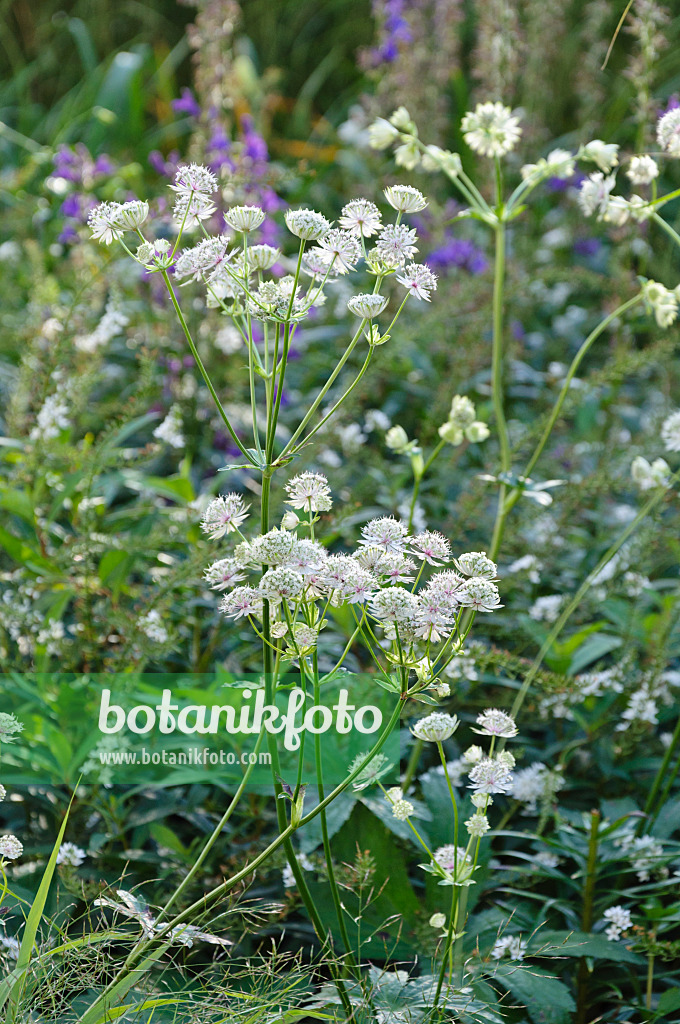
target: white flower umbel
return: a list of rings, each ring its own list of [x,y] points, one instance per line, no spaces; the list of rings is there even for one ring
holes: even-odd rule
[[[200,222],[209,218],[216,212],[216,205],[209,196],[199,193],[188,193],[180,192],[176,197],[173,209],[173,217],[177,225],[183,225],[185,229],[195,228]]]
[[[140,617],[137,624],[140,630],[147,638],[153,642],[162,644],[167,642],[171,636],[168,631],[162,624],[162,619],[160,611],[156,609],[152,609],[144,615]]]
[[[418,250],[416,245],[417,237],[416,230],[402,225],[388,225],[382,229],[378,237],[376,248],[379,255],[390,264],[397,267],[403,265],[407,259],[411,259]]]
[[[601,218],[606,213],[609,204],[610,194],[617,179],[612,175],[605,177],[602,172],[595,172],[590,175],[582,182],[578,198],[579,205],[587,217],[597,213]]]
[[[334,228],[329,230],[319,241],[319,245],[311,251],[328,267],[332,265],[332,270],[339,274],[345,274],[353,271],[362,254],[361,246],[356,237],[348,232],[341,229]]]
[[[354,295],[349,299],[347,305],[349,310],[354,314],[367,320],[371,320],[378,316],[385,308],[387,304],[387,298],[377,294],[367,294]]]
[[[331,228],[330,222],[321,214],[316,211],[304,209],[286,211],[284,218],[289,231],[298,238],[307,241],[315,241],[324,237]]]
[[[467,576],[472,576],[493,581],[497,579],[497,575],[498,571],[496,563],[489,559],[485,552],[468,552],[460,555],[453,563],[459,571]]]
[[[415,557],[420,559],[431,565],[442,565],[451,560],[451,545],[447,538],[442,534],[436,531],[425,531],[416,535],[410,542],[411,551]]]
[[[500,600],[498,589],[494,583],[484,578],[472,577],[463,584],[457,593],[458,601],[462,606],[471,608],[477,611],[492,612],[502,607]]]
[[[278,567],[269,570],[264,574],[259,584],[259,589],[263,596],[274,602],[281,600],[291,601],[299,597],[303,590],[305,585],[304,577],[293,570],[286,567]]]
[[[331,493],[327,478],[322,474],[306,471],[291,478],[285,486],[288,497],[285,502],[295,509],[303,509],[307,511],[329,511],[332,507],[332,500]]]
[[[657,324],[663,328],[671,326],[676,320],[678,313],[678,299],[675,291],[668,290],[663,284],[649,279],[643,286],[643,294],[655,317]]]
[[[281,254],[280,249],[274,247],[266,244],[258,244],[249,247],[247,251],[248,270],[262,271],[270,269],[278,260]]]
[[[523,959],[527,949],[527,942],[522,939],[518,936],[511,936],[507,935],[498,938],[490,952],[490,956],[495,959],[501,959],[506,956],[513,960],[519,961]]]
[[[239,586],[224,597],[219,606],[219,610],[228,617],[236,619],[253,615],[261,619],[263,612],[263,598],[261,592],[251,586]]]
[[[226,222],[236,231],[243,233],[248,233],[258,228],[263,222],[265,218],[264,212],[261,208],[251,205],[233,207],[224,214]]]
[[[229,250],[230,240],[228,235],[223,235],[207,238],[191,248],[184,250],[177,259],[174,272],[175,278],[179,281],[188,278],[199,281],[205,277],[209,280],[213,280],[217,275],[224,272],[224,267],[232,261],[236,254],[235,250]]]
[[[389,204],[396,210],[403,213],[407,213],[418,212],[425,208],[428,204],[427,200],[419,190],[409,185],[395,185],[386,187],[384,191],[385,196]]]
[[[501,710],[497,709],[488,709],[476,717],[478,727],[480,728],[472,730],[479,734],[505,738],[512,738],[518,734],[518,730],[513,718]]]
[[[339,224],[341,228],[358,237],[370,237],[378,233],[382,229],[381,215],[377,206],[371,201],[364,199],[355,199],[346,204],[343,208],[339,220]]]
[[[138,200],[134,200],[123,204],[112,202],[106,202],[99,205],[91,212],[88,218],[88,224],[92,233],[92,237],[107,245],[121,237],[124,231],[138,229],[148,217],[149,209],[148,203]]]
[[[363,546],[379,547],[386,552],[395,553],[404,553],[408,542],[408,529],[404,523],[391,517],[381,517],[370,521],[363,527],[359,544]]]
[[[498,102],[485,102],[477,105],[474,111],[465,114],[461,124],[464,140],[473,151],[481,155],[492,157],[500,157],[512,151],[522,134],[518,118],[512,115],[511,109]]]
[[[178,405],[173,405],[170,409],[167,415],[160,425],[154,430],[153,435],[156,439],[165,443],[172,447],[179,449],[184,448],[186,444],[182,429],[182,417],[181,410]]]
[[[657,140],[662,149],[671,156],[676,157],[680,157],[680,108],[675,108],[666,112],[659,120],[657,124]]]
[[[661,428],[660,435],[667,451],[676,452],[680,451],[680,409],[669,415],[664,421]]]
[[[533,603],[529,609],[529,616],[535,621],[545,621],[551,623],[556,621],[564,602],[563,595],[557,594],[553,595],[545,595],[538,598]]]
[[[412,263],[405,267],[401,275],[397,276],[397,280],[406,287],[409,294],[416,298],[421,300],[430,301],[430,292],[436,290],[437,286],[437,275],[426,265],[420,265]]]
[[[235,531],[247,517],[247,509],[242,496],[236,493],[231,493],[214,498],[206,508],[200,524],[202,530],[212,539],[217,539],[228,533]]]
[[[207,568],[204,573],[204,578],[209,584],[211,588],[218,591],[227,589],[244,580],[246,577],[241,567],[234,558],[228,557],[217,561]]]
[[[16,836],[9,834],[0,837],[0,859],[14,860],[20,857],[23,852],[23,845]]]
[[[632,156],[626,174],[633,185],[645,185],[649,184],[659,176],[659,166],[651,156],[645,155]]]
[[[14,714],[5,712],[0,712],[0,742],[5,743],[11,743],[15,741],[17,734],[21,733],[24,729],[24,724],[18,720]]]
[[[473,837],[480,838],[484,836],[489,830],[491,826],[485,814],[478,812],[464,822],[469,835]]]
[[[193,193],[208,196],[216,192],[218,185],[216,176],[205,166],[196,164],[178,166],[175,177],[174,184],[169,187],[179,195],[187,197]]]
[[[76,867],[82,864],[85,860],[87,855],[85,850],[75,844],[69,842],[65,842],[61,844],[57,857],[56,863]]]
[[[469,775],[470,785],[476,792],[486,795],[507,793],[512,787],[513,777],[511,770],[499,757],[494,758],[484,757],[471,767]]]
[[[669,484],[671,473],[669,465],[663,458],[658,458],[651,463],[642,456],[636,456],[631,465],[631,478],[643,492],[658,487],[665,487]]]
[[[604,911],[603,919],[609,923],[609,927],[605,931],[605,935],[612,941],[617,941],[623,933],[627,932],[632,926],[632,921],[630,911],[622,906],[618,905]]]
[[[583,146],[580,150],[578,155],[580,159],[591,162],[596,164],[601,171],[606,174],[618,165],[618,145],[614,144],[608,144],[599,139],[595,139]]]
[[[416,738],[428,742],[442,742],[448,739],[458,728],[459,722],[456,716],[452,716],[443,712],[434,712],[417,722],[411,731]]]

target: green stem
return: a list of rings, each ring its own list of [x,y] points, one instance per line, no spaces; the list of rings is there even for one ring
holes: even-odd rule
[[[233,440],[241,452],[251,464],[255,465],[254,461],[235,433],[200,357],[177,299],[166,270],[162,270],[162,276],[174,308],[196,363],[223,421]]]
[[[583,899],[583,903],[581,923],[582,931],[586,933],[590,933],[593,923],[593,904],[597,871],[598,837],[601,813],[595,809],[591,813],[591,822]],[[585,1024],[586,1020],[589,973],[585,957],[580,959],[577,981],[577,1001],[576,1024]]]
[[[680,756],[678,759],[673,770],[669,772],[670,765],[673,757],[680,745],[680,719],[679,717],[670,743],[666,751],[651,788],[644,809],[648,819],[642,819],[637,827],[636,834],[641,835],[646,829],[650,827],[659,811],[663,806],[680,769]],[[666,782],[655,812],[654,809],[657,795],[665,779]]]

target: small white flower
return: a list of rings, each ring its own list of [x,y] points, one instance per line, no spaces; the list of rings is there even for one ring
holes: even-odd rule
[[[605,178],[603,172],[595,172],[590,175],[582,182],[578,198],[578,202],[587,217],[595,213],[602,217],[606,211],[610,200],[610,194],[615,184],[616,178],[612,175]]]
[[[551,623],[556,621],[563,604],[563,595],[547,595],[537,598],[529,610],[529,616],[535,621],[545,621]]]
[[[423,209],[428,205],[427,201],[421,192],[417,189],[409,185],[395,185],[384,188],[384,193],[389,204],[396,210],[400,212],[407,213],[417,212]]]
[[[408,293],[418,299],[430,301],[430,292],[436,290],[437,286],[437,275],[426,265],[410,264],[404,268],[401,276],[397,276],[397,280],[406,287]]]
[[[148,216],[149,208],[148,203],[136,200],[123,204],[112,202],[104,202],[92,210],[88,218],[88,224],[92,233],[92,237],[108,245],[114,240],[119,238],[124,231],[138,229]]]
[[[24,729],[24,724],[18,720],[13,713],[0,712],[0,742],[5,743],[11,743],[15,741],[17,734],[21,733]]]
[[[303,509],[307,511],[329,511],[332,507],[331,493],[327,478],[322,474],[306,471],[292,478],[285,486],[288,496],[285,502],[295,509]]]
[[[347,303],[349,311],[367,320],[371,320],[378,316],[385,308],[388,301],[386,297],[376,294],[358,294],[350,298]]]
[[[236,231],[247,233],[256,229],[262,224],[265,218],[264,212],[261,208],[251,205],[233,207],[224,214],[225,221]]]
[[[268,270],[277,262],[280,257],[281,253],[279,249],[266,244],[259,244],[248,247],[247,254],[248,266],[250,270]]]
[[[465,429],[465,438],[471,443],[480,443],[487,439],[490,434],[490,430],[487,424],[481,421],[474,421],[470,426]]]
[[[678,312],[678,300],[675,292],[668,289],[662,284],[652,280],[648,280],[643,287],[643,293],[646,300],[653,312],[658,326],[665,328],[675,322]]]
[[[218,497],[212,500],[207,507],[201,521],[201,529],[212,539],[217,539],[228,533],[235,531],[247,517],[247,509],[242,496],[236,493],[230,493]]]
[[[514,720],[507,714],[501,710],[497,709],[488,709],[478,715],[476,720],[479,728],[472,731],[485,735],[507,738],[512,738],[518,734],[518,730]]]
[[[605,931],[606,936],[612,941],[616,941],[627,931],[632,927],[632,921],[630,911],[619,905],[609,908],[604,912],[603,917],[609,923],[609,927]]]
[[[170,409],[166,417],[160,425],[154,430],[153,435],[157,439],[166,443],[172,447],[179,449],[184,448],[186,443],[182,430],[182,417],[181,410],[178,405],[173,405]]]
[[[410,229],[405,225],[388,225],[382,229],[379,235],[376,247],[377,251],[381,257],[396,266],[402,265],[406,259],[411,259],[417,250],[416,242],[418,237],[415,229]]]
[[[392,804],[392,812],[394,817],[398,820],[407,820],[415,811],[414,805],[410,801],[403,799],[397,799]]]
[[[10,860],[14,860],[20,857],[23,852],[23,845],[16,836],[9,834],[0,837],[0,859],[4,858]]]
[[[643,492],[656,487],[666,487],[670,480],[671,473],[670,468],[664,459],[658,458],[651,464],[642,456],[636,456],[631,465],[631,477]]]
[[[482,612],[489,613],[501,608],[499,591],[495,584],[487,578],[472,577],[463,583],[457,592],[457,598],[460,605]]]
[[[339,220],[340,227],[359,237],[370,237],[380,231],[382,227],[380,211],[374,203],[365,199],[356,199],[350,201],[343,207]]]
[[[472,576],[493,581],[497,579],[498,570],[495,562],[488,558],[485,552],[468,552],[459,556],[459,558],[454,560],[454,563],[459,572],[467,576]]]
[[[204,578],[214,590],[224,590],[242,581],[246,578],[242,571],[242,568],[235,559],[228,557],[215,562],[206,569],[204,573]]]
[[[449,738],[457,728],[459,724],[457,717],[449,715],[443,712],[434,712],[417,722],[411,731],[416,738],[429,742],[442,742]]]
[[[502,794],[507,792],[512,788],[513,778],[511,771],[500,757],[492,758],[484,757],[471,768],[469,775],[471,787],[477,792],[485,795],[492,794]]]
[[[399,146],[395,148],[394,154],[395,164],[400,167],[404,167],[407,170],[413,170],[419,164],[421,157],[419,148],[415,139],[408,139]]]
[[[512,115],[511,109],[498,102],[479,103],[473,112],[466,113],[462,119],[461,128],[465,142],[476,153],[491,157],[502,156],[513,150],[522,133],[518,118]]]
[[[436,531],[428,531],[417,534],[410,542],[411,551],[415,556],[431,565],[442,565],[451,560],[451,548],[450,543],[444,535]]]
[[[57,864],[65,864],[71,866],[76,867],[82,864],[86,858],[86,852],[81,847],[69,842],[65,842],[61,844],[56,860]]]
[[[657,140],[660,146],[671,156],[676,157],[680,156],[680,108],[675,108],[666,112],[659,120],[657,124]]]
[[[388,121],[382,118],[377,118],[369,127],[369,143],[372,148],[380,150],[387,148],[399,137],[399,130]]]
[[[144,633],[147,638],[153,642],[163,644],[169,640],[170,635],[166,628],[162,625],[162,620],[160,611],[156,609],[152,609],[144,615],[140,617],[137,624],[140,631]]]
[[[6,795],[6,791],[5,787],[0,784],[0,802],[1,802],[5,799]]]
[[[192,164],[180,166],[177,171],[174,184],[168,187],[180,195],[189,195],[193,193],[205,195],[212,195],[217,189],[217,178],[208,168],[202,165]]]
[[[446,916],[442,913],[434,913],[431,917],[429,921],[430,926],[436,929],[440,929],[445,926],[447,921]]]
[[[522,960],[527,950],[527,942],[523,940],[518,936],[502,936],[496,942],[490,953],[491,957],[495,959],[500,959],[507,955],[511,960]]]
[[[596,139],[583,146],[578,154],[581,159],[595,163],[604,174],[609,173],[618,163],[618,145],[614,144],[606,144],[602,140]]]
[[[406,548],[408,531],[405,524],[391,517],[381,517],[370,521],[362,529],[362,534],[359,544],[363,546],[380,547],[386,552],[398,554],[403,552]]]
[[[337,274],[344,274],[352,271],[362,254],[361,247],[356,237],[348,232],[340,229],[330,229],[319,241],[319,245],[312,252],[328,267],[330,266]]]
[[[331,227],[330,222],[321,214],[315,211],[307,209],[287,210],[284,217],[288,230],[298,238],[307,241],[316,241],[328,233]]]
[[[236,619],[247,616],[254,615],[261,618],[263,611],[263,600],[261,592],[251,586],[236,587],[230,594],[225,596],[219,606],[219,610],[227,616]]]
[[[465,825],[470,836],[481,838],[490,828],[490,824],[485,814],[476,813],[472,817],[465,821]]]
[[[643,185],[650,184],[659,174],[659,167],[655,160],[649,155],[638,155],[631,158],[626,174],[633,185]]]
[[[259,584],[259,591],[268,599],[274,601],[282,600],[291,601],[298,597],[304,588],[305,581],[302,575],[286,567],[278,567],[269,570],[264,574]]]
[[[676,452],[680,451],[680,409],[669,415],[664,421],[662,425],[660,435],[667,451]]]

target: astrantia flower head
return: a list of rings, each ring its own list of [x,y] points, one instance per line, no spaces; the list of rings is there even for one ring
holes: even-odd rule
[[[671,156],[676,157],[680,157],[680,108],[673,108],[662,115],[657,124],[657,140],[662,149]]]
[[[219,606],[219,610],[227,616],[236,619],[247,616],[254,615],[261,618],[263,611],[263,598],[261,592],[255,588],[248,586],[239,586],[224,597]]]
[[[353,271],[362,254],[361,246],[356,237],[348,232],[340,229],[331,229],[319,240],[319,244],[313,251],[319,259],[326,262],[336,273],[343,274]]]
[[[485,102],[477,105],[474,111],[466,113],[462,120],[461,127],[465,141],[472,150],[478,154],[491,157],[502,156],[513,150],[521,135],[518,118],[512,115],[511,109],[498,102]]]
[[[676,452],[680,451],[680,409],[669,415],[662,424],[660,435],[661,439],[664,443],[667,451],[671,451]]]
[[[285,562],[286,566],[293,569],[304,577],[316,576],[324,567],[329,557],[324,547],[316,541],[294,537],[293,546]]]
[[[330,488],[326,477],[321,474],[307,471],[293,477],[285,486],[288,496],[285,503],[291,505],[295,509],[303,509],[307,511],[329,511],[332,507],[332,501]]]
[[[259,591],[270,600],[277,601],[281,599],[287,600],[293,600],[301,594],[305,584],[304,578],[298,573],[286,567],[279,567],[268,570],[263,576],[259,584]]]
[[[0,742],[7,743],[14,742],[17,734],[23,731],[24,725],[17,719],[15,715],[10,713],[0,712]]]
[[[202,530],[212,539],[217,539],[228,533],[235,531],[247,517],[247,509],[242,496],[236,493],[229,494],[217,497],[211,501],[205,511],[200,525]]]
[[[206,569],[204,573],[204,578],[213,590],[224,590],[242,581],[246,578],[242,571],[242,568],[234,558],[224,558],[215,562]]]
[[[415,806],[409,801],[401,798],[393,801],[392,804],[392,812],[394,817],[398,820],[405,821],[415,813]]]
[[[265,218],[264,212],[261,208],[251,205],[233,207],[224,214],[226,222],[235,230],[240,232],[247,233],[256,229],[262,224]]]
[[[187,230],[195,227],[202,221],[207,219],[215,213],[216,209],[215,203],[206,195],[202,193],[178,192],[173,208],[173,218],[178,225],[183,225]]]
[[[488,709],[479,715],[476,720],[479,728],[472,730],[478,734],[507,738],[511,738],[517,735],[518,731],[515,722],[511,717],[501,710],[497,709]]]
[[[148,203],[138,200],[134,200],[123,204],[107,202],[101,204],[91,211],[88,222],[92,232],[92,236],[105,244],[110,244],[114,239],[118,239],[125,230],[137,230],[148,216],[149,210]]]
[[[167,239],[158,239],[151,242],[145,242],[138,246],[136,252],[136,259],[148,269],[152,270],[159,269],[165,269],[173,264],[172,246]]]
[[[257,244],[249,247],[247,251],[248,267],[251,270],[268,270],[276,263],[281,254],[279,249],[266,244]]]
[[[378,294],[358,294],[350,298],[347,304],[350,311],[356,315],[369,320],[373,319],[381,313],[385,308],[387,304],[387,298]]]
[[[214,277],[215,273],[232,261],[236,251],[229,251],[230,240],[226,234],[205,239],[193,247],[183,251],[176,261],[175,270],[175,276],[177,280],[190,277],[198,281],[207,275],[209,279]]]
[[[287,210],[284,217],[288,230],[298,238],[307,241],[315,241],[327,234],[331,227],[330,222],[321,214],[315,211],[307,209]]]
[[[369,127],[369,143],[372,148],[380,150],[384,149],[391,145],[399,136],[399,130],[387,120],[382,118],[378,118]]]
[[[14,860],[21,856],[23,849],[23,845],[16,836],[10,834],[0,837],[0,859]]]
[[[471,859],[463,847],[457,847],[453,844],[446,844],[434,851],[434,859],[436,863],[446,871],[451,872],[456,868],[469,863]]]
[[[5,799],[6,795],[6,791],[5,787],[0,784],[0,802],[1,802]]]
[[[478,577],[489,580],[493,580],[497,579],[498,568],[495,562],[488,558],[485,552],[468,552],[459,556],[459,558],[454,560],[455,567],[464,575]]]
[[[644,285],[643,292],[645,299],[653,311],[657,324],[662,328],[668,327],[676,320],[678,312],[678,300],[675,292],[668,289],[662,284],[649,279]]]
[[[477,838],[481,838],[489,831],[490,827],[489,821],[485,814],[481,813],[477,813],[464,822],[469,835]]]
[[[468,427],[475,421],[476,413],[475,406],[469,397],[456,394],[452,399],[449,420],[461,429],[464,430]]]
[[[387,552],[396,553],[401,553],[406,549],[408,530],[404,523],[391,517],[381,517],[369,521],[362,529],[362,534],[359,543],[363,546],[370,546],[380,548]]]
[[[273,566],[286,564],[292,553],[296,543],[296,538],[289,532],[275,528],[254,539],[250,546],[249,556],[253,563],[257,564]]]
[[[436,531],[427,530],[413,537],[410,543],[411,551],[415,556],[431,565],[441,565],[451,560],[451,548],[450,543],[444,535]]]
[[[374,203],[365,199],[355,199],[346,204],[343,208],[339,220],[340,227],[359,237],[370,237],[380,231],[382,227],[380,211]]]
[[[604,215],[607,210],[610,200],[610,194],[615,184],[615,177],[612,175],[605,178],[602,172],[595,172],[582,182],[578,198],[579,205],[587,217],[596,213],[600,216]]]
[[[382,623],[395,623],[399,626],[409,626],[414,622],[418,609],[418,598],[409,591],[399,587],[395,586],[381,590],[372,598],[370,606],[371,614]]]
[[[378,238],[376,248],[379,255],[394,266],[401,266],[407,259],[411,259],[418,250],[415,244],[417,240],[417,234],[415,229],[411,229],[403,225],[388,225],[382,229]]]
[[[471,768],[469,775],[471,788],[478,792],[486,795],[495,793],[502,794],[507,792],[511,789],[513,777],[509,768],[496,758],[484,757]]]
[[[389,204],[396,210],[400,212],[407,213],[418,212],[425,208],[428,204],[423,194],[417,189],[409,185],[396,185],[385,187],[384,193]]]
[[[177,169],[174,184],[168,187],[179,194],[195,193],[205,195],[212,195],[217,189],[217,178],[206,166],[195,164],[181,166]]]
[[[428,742],[442,742],[448,739],[458,727],[459,722],[456,716],[452,716],[443,712],[434,712],[417,722],[411,731],[416,738]]]
[[[649,155],[638,155],[631,158],[626,174],[633,185],[644,185],[649,184],[659,175],[659,167],[655,160]]]
[[[407,288],[408,293],[418,299],[430,301],[430,292],[436,290],[437,286],[437,275],[426,265],[420,265],[412,263],[405,267],[401,275],[397,276],[397,280]]]
[[[477,611],[492,612],[502,607],[498,590],[495,584],[488,579],[476,577],[472,577],[465,582],[457,592],[458,601],[462,606],[471,608]]]
[[[608,174],[618,163],[618,145],[614,144],[608,144],[599,139],[595,139],[583,146],[578,154],[581,159],[595,163],[603,173]]]
[[[658,458],[651,463],[642,456],[636,456],[631,465],[631,476],[633,480],[639,487],[643,491],[662,486],[667,487],[670,480],[671,471],[669,466],[663,458]]]
[[[82,864],[86,858],[86,852],[81,847],[69,842],[65,842],[61,844],[57,857],[56,863],[76,867]]]

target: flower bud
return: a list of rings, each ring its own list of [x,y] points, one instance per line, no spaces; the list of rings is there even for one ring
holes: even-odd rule
[[[448,421],[441,425],[438,430],[439,436],[446,442],[455,446],[461,444],[464,438],[463,432],[455,423]]]
[[[490,431],[486,423],[479,421],[474,421],[465,431],[465,436],[470,443],[481,443],[489,437]]]
[[[403,451],[409,445],[409,438],[404,428],[399,425],[394,425],[385,433],[385,442],[388,448],[397,452]]]
[[[429,923],[430,926],[437,929],[442,928],[446,925],[446,916],[442,913],[436,913],[431,916]]]
[[[281,528],[284,530],[294,530],[300,522],[299,518],[294,511],[291,510],[284,513],[281,522]]]

